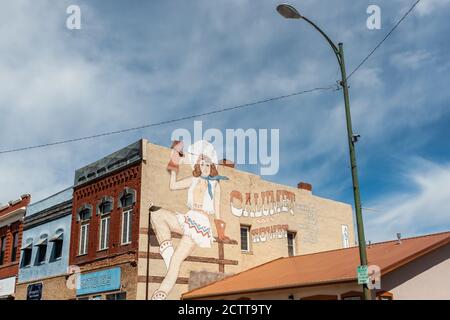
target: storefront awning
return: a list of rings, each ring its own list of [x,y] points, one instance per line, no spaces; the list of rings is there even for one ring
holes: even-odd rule
[[[52,238],[50,238],[49,242],[60,241],[64,240],[63,239],[63,231],[60,231],[56,233],[55,234]]]
[[[39,239],[39,241],[34,245],[36,246],[47,245],[47,237],[43,238]]]
[[[34,243],[30,242],[28,243],[23,245],[21,249],[22,250],[24,250],[31,249],[33,244]]]

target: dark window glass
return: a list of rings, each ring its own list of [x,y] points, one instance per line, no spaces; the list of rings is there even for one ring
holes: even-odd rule
[[[121,199],[121,206],[124,207],[128,207],[132,205],[133,203],[133,195],[130,193],[126,193],[128,194],[123,195]]]
[[[121,293],[107,294],[106,296],[106,300],[126,300],[126,292],[119,292]]]
[[[294,256],[295,254],[295,233],[291,232],[288,232],[287,236],[288,244],[288,252],[289,256]]]
[[[4,258],[6,249],[6,236],[4,236],[0,238],[0,264],[1,266],[4,262]]]
[[[241,238],[241,250],[244,251],[249,251],[249,227],[245,226],[241,226],[240,230]]]
[[[61,240],[58,240],[54,241],[54,258],[57,259],[62,257],[63,242],[62,238]]]
[[[91,213],[90,209],[82,209],[84,210],[80,211],[79,216],[81,221],[85,221],[90,219],[91,217]]]
[[[16,260],[17,253],[18,247],[18,232],[15,232],[13,235],[13,246],[11,256],[11,262],[15,262]]]
[[[110,201],[106,201],[102,203],[101,203],[99,207],[100,214],[106,214],[111,212],[112,210],[112,203]]]
[[[45,262],[46,259],[47,245],[40,245],[38,249],[38,263],[41,263]]]
[[[31,264],[32,250],[33,249],[29,248],[23,251],[23,266],[29,266]]]

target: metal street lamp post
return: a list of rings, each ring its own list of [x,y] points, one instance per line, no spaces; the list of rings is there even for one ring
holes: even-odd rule
[[[366,245],[363,224],[360,195],[358,176],[357,169],[355,147],[355,143],[359,136],[354,134],[352,128],[347,80],[344,57],[343,44],[339,43],[337,47],[326,34],[315,24],[307,18],[301,15],[293,6],[286,4],[279,4],[276,9],[282,16],[288,19],[303,19],[316,29],[327,41],[333,49],[340,67],[342,79],[340,83],[343,89],[345,108],[350,158],[355,208],[360,258],[360,262],[362,266],[367,266],[367,260]],[[367,284],[363,284],[364,300],[372,300],[370,290]]]

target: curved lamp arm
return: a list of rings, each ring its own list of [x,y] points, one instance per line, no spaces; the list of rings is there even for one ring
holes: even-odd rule
[[[340,65],[341,65],[341,60],[340,51],[329,37],[313,22],[304,16],[301,16],[302,20],[303,19],[315,28],[326,40],[329,43],[333,50]]]

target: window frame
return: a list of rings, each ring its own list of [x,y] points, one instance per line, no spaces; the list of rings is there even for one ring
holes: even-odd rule
[[[53,241],[54,255],[54,259],[57,260],[62,258],[63,252],[63,245],[64,240],[62,239],[58,240]],[[58,254],[59,252],[59,256]]]
[[[108,214],[103,214],[100,220],[99,237],[98,251],[107,250],[109,247],[109,242],[110,224],[111,216]],[[101,245],[104,240],[104,246]],[[105,220],[105,227],[103,224]],[[107,230],[105,232],[104,228],[105,229]]]
[[[249,225],[242,225],[241,223],[240,228],[240,240],[241,244],[240,246],[241,252],[248,253],[252,252],[251,251],[250,242],[250,234],[251,226]],[[247,249],[243,249],[242,246],[243,242],[242,235],[242,229],[246,229],[247,239],[246,243],[247,247]]]
[[[293,231],[288,231],[287,233],[288,251],[288,255],[289,257],[293,256],[296,256],[297,247],[296,240],[297,232]],[[292,242],[292,249],[293,253],[294,254],[290,255],[290,249],[289,251],[290,246],[289,241],[289,235],[293,235]]]
[[[42,244],[38,246],[37,259],[37,263],[40,265],[45,263],[46,262],[47,252],[47,244]]]
[[[19,244],[19,233],[20,232],[16,231],[14,233],[13,231],[12,237],[13,237],[12,241],[11,258],[11,262],[16,262],[17,260],[17,255]]]
[[[5,263],[6,247],[6,242],[7,236],[5,235],[1,237],[0,238],[0,265],[3,265]]]
[[[131,209],[124,210],[122,211],[121,232],[121,245],[127,245],[132,243],[132,220],[133,210]],[[127,229],[127,235],[128,241],[125,242],[124,239],[125,218],[125,214],[127,214],[127,225],[126,223]]]
[[[340,297],[341,300],[364,300],[363,297],[363,292],[355,291],[350,291],[341,294]],[[351,299],[353,298],[359,298],[357,299]]]
[[[79,242],[78,255],[80,256],[88,254],[88,248],[89,234],[90,224],[89,222],[85,222],[80,225],[80,231]],[[84,250],[82,251],[83,230],[83,229],[85,229],[84,236],[84,244],[83,248]]]
[[[23,250],[23,254],[22,263],[23,267],[27,267],[31,266],[32,262],[32,255],[33,253],[32,246],[29,248],[27,248]]]

